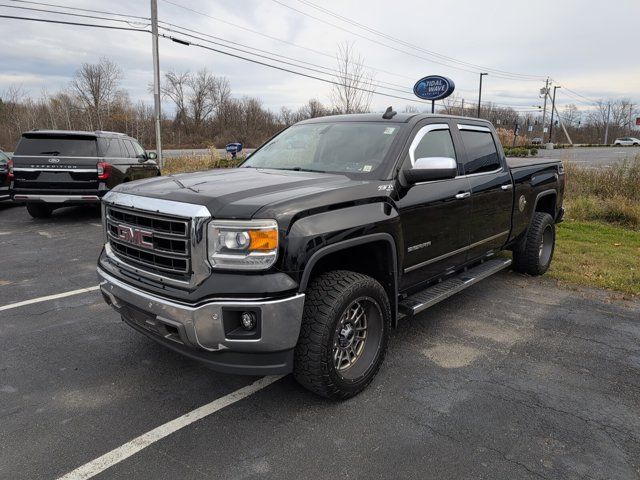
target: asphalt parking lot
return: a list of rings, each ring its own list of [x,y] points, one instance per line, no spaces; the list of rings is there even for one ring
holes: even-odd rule
[[[640,479],[640,302],[618,300],[608,292],[560,287],[548,278],[533,279],[505,271],[434,307],[415,319],[402,321],[392,335],[386,362],[370,388],[354,399],[338,404],[321,399],[298,386],[290,376],[265,381],[241,399],[236,392],[261,379],[217,374],[158,345],[125,326],[94,290],[10,308],[11,304],[96,286],[95,263],[103,240],[97,212],[73,207],[58,211],[49,220],[33,221],[23,207],[0,207],[0,479],[54,479],[83,467],[98,479],[283,478],[333,478]],[[212,413],[179,429],[169,435],[145,436],[147,447],[134,453],[130,441],[208,404]],[[111,466],[93,460],[117,450]]]

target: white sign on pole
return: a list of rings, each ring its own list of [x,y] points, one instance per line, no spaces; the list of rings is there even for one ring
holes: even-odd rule
[[[543,132],[546,133],[548,132],[548,128],[546,127],[544,127]]]
[[[531,125],[529,126],[528,127],[528,132],[532,132],[533,130],[533,126]]]

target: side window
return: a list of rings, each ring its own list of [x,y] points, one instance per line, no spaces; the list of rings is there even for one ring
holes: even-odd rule
[[[464,175],[479,173],[495,171],[501,166],[496,146],[492,135],[490,131],[478,131],[461,129],[460,132],[468,157],[464,165]]]
[[[103,157],[116,158],[120,158],[127,155],[122,152],[120,143],[118,139],[114,138],[107,138],[100,138],[99,141],[101,152]]]
[[[127,156],[130,158],[135,158],[135,151],[131,143],[131,141],[127,140],[122,140],[122,142],[125,147],[127,151]]]
[[[408,164],[414,164],[417,159],[433,157],[446,157],[456,159],[456,155],[454,145],[448,125],[444,124],[430,124],[420,129],[416,135],[410,147],[409,152]]]
[[[141,147],[137,141],[131,141],[131,143],[133,146],[135,153],[134,157],[135,156],[144,155],[145,153],[144,149]]]

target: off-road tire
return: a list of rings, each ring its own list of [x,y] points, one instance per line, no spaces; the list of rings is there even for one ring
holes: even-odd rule
[[[48,218],[51,214],[53,210],[50,206],[40,203],[27,203],[26,207],[29,214],[32,218],[37,219]]]
[[[391,311],[388,297],[383,287],[374,279],[365,275],[349,271],[339,270],[321,274],[312,281],[307,289],[300,335],[295,351],[293,376],[302,386],[323,397],[338,400],[350,398],[364,390],[376,375],[384,359],[387,347],[391,322]],[[366,368],[362,375],[352,379],[344,378],[338,371],[335,364],[334,352],[335,332],[345,312],[357,301],[364,298],[374,301],[378,308],[374,310],[380,313],[380,319],[375,321],[380,325],[378,338],[368,338],[372,349],[356,361],[364,360],[357,368]],[[370,363],[363,357],[375,355]]]
[[[555,224],[552,217],[548,213],[540,212],[535,212],[528,230],[513,250],[513,266],[516,271],[534,276],[542,275],[546,272],[550,265],[552,259],[555,246]],[[543,245],[543,237],[547,236]]]

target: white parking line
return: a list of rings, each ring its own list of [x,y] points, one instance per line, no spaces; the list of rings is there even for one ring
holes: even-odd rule
[[[200,407],[135,438],[127,443],[66,474],[57,480],[79,480],[91,478],[112,466],[130,457],[141,450],[177,431],[191,424],[257,392],[275,382],[285,375],[264,377],[251,384]]]
[[[99,286],[90,287],[81,289],[65,292],[58,294],[50,295],[37,298],[14,303],[3,306],[0,306],[0,311],[8,310],[28,305],[56,299],[63,298],[83,293],[90,292],[94,291],[99,289]]]

